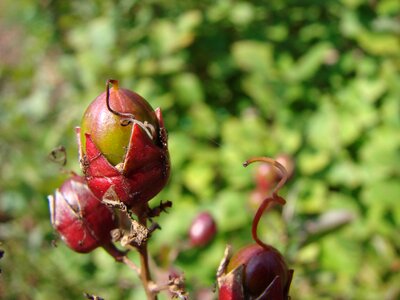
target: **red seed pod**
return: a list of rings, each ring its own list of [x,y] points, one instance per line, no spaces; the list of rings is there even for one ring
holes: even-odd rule
[[[234,270],[240,266],[243,266],[243,281],[242,281],[245,299],[253,299],[263,296],[258,299],[273,299],[277,300],[282,299],[288,299],[288,293],[292,275],[292,271],[288,269],[286,262],[280,252],[271,246],[267,247],[263,247],[257,244],[252,244],[241,249],[233,256],[228,265],[227,268],[228,273]]]
[[[60,188],[56,190],[54,195],[48,196],[51,216],[51,222],[53,226],[67,245],[76,252],[85,253],[89,252],[98,247],[106,245],[111,242],[111,238],[110,231],[117,227],[112,211],[97,198],[93,194],[88,187],[83,177],[75,175],[65,181]]]
[[[269,299],[278,300],[289,300],[289,291],[293,275],[293,270],[289,269],[283,257],[278,250],[271,246],[267,245],[251,244],[241,249],[230,259],[228,264],[224,268],[224,273],[218,275],[219,296],[219,300],[243,300],[252,299],[265,300]]]
[[[141,207],[162,190],[169,178],[170,164],[167,143],[167,136],[160,109],[153,110],[146,100],[130,90],[119,88],[117,80],[108,80],[107,85],[107,90],[96,98],[87,109],[82,120],[81,128],[77,128],[78,140],[80,144],[80,151],[82,166],[88,185],[95,195],[101,199],[105,196],[115,198],[111,200],[124,202],[130,208]]]
[[[189,231],[189,238],[191,246],[200,247],[207,245],[214,237],[217,231],[217,227],[213,217],[210,213],[206,212],[202,212],[198,214],[192,222]]]
[[[281,177],[279,181],[274,183],[275,185],[268,196],[261,202],[253,218],[251,234],[255,243],[242,249],[230,259],[230,251],[226,251],[225,256],[221,263],[218,273],[219,295],[219,300],[271,299],[276,300],[285,300],[289,299],[289,290],[293,274],[293,270],[289,269],[283,257],[278,250],[262,241],[257,234],[257,229],[260,219],[267,208],[274,204],[284,205],[287,201],[277,194],[287,179],[287,173],[285,168],[277,161],[266,157],[258,157],[248,160],[243,164],[245,167],[254,162],[266,162],[276,169],[281,173]]]

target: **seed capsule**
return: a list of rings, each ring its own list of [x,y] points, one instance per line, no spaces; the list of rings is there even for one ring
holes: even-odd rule
[[[292,273],[288,268],[284,259],[280,252],[271,246],[267,248],[261,246],[257,244],[252,244],[241,249],[231,259],[227,267],[227,271],[228,273],[242,265],[243,267],[243,289],[247,299],[260,297],[265,291],[269,296],[264,299],[287,299]]]
[[[80,144],[80,153],[83,171],[89,187],[98,198],[106,197],[110,200],[123,202],[128,208],[141,207],[157,194],[165,185],[169,177],[170,165],[167,143],[167,136],[160,109],[153,110],[146,100],[130,90],[119,88],[116,80],[108,80],[107,85],[107,90],[96,98],[89,106],[84,115],[82,121],[81,128],[77,128],[78,140]]]
[[[65,181],[60,188],[56,190],[54,195],[48,196],[51,216],[51,222],[53,226],[58,232],[65,243],[76,252],[85,253],[89,252],[96,248],[110,243],[111,239],[110,231],[117,227],[112,211],[97,198],[93,194],[87,186],[83,177],[75,175]]]
[[[217,229],[214,219],[210,213],[206,212],[202,212],[196,216],[191,225],[189,231],[190,246],[201,247],[207,245],[214,237],[216,233]]]

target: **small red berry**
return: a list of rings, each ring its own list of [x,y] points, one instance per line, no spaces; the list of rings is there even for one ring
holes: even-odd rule
[[[213,217],[210,213],[206,212],[201,212],[203,213],[198,214],[192,222],[189,231],[190,246],[201,247],[207,245],[214,237],[217,231],[217,227]]]
[[[276,300],[286,300],[291,298],[288,296],[293,274],[293,270],[289,269],[283,257],[277,249],[265,243],[258,237],[257,230],[260,219],[265,211],[270,205],[277,204],[283,205],[287,202],[284,198],[278,195],[279,191],[286,182],[287,178],[287,172],[284,166],[275,160],[268,157],[256,157],[248,160],[243,163],[245,167],[254,162],[264,162],[270,164],[275,170],[272,174],[279,174],[280,178],[276,179],[272,177],[276,184],[266,197],[260,204],[253,218],[251,234],[256,243],[243,248],[230,259],[230,247],[227,247],[225,254],[217,273],[219,289],[219,300],[239,300],[252,299],[265,300],[269,299]],[[257,187],[261,189],[266,189],[266,186]],[[267,174],[271,174],[272,168]]]
[[[111,239],[110,231],[117,227],[112,211],[97,198],[93,194],[88,187],[83,177],[75,175],[65,181],[60,188],[56,190],[54,195],[48,196],[51,216],[51,222],[53,226],[67,245],[76,252],[85,253],[89,252],[96,248],[110,243]]]

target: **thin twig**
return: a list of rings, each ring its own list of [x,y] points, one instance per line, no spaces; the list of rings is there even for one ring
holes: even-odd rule
[[[157,294],[152,291],[151,286],[153,285],[149,266],[148,258],[147,241],[144,241],[144,243],[138,247],[138,250],[140,257],[141,270],[140,275],[142,283],[146,293],[147,297],[148,300],[157,300]],[[144,226],[146,226],[147,220],[147,218],[145,214],[145,211],[144,211],[138,215],[139,223]]]
[[[141,272],[140,268],[126,256],[123,256],[122,261],[125,265],[126,265],[131,269],[134,271],[140,276]]]
[[[250,164],[256,162],[263,162],[268,163],[277,168],[282,174],[282,178],[275,187],[272,192],[272,196],[265,198],[259,207],[253,219],[252,226],[252,236],[255,242],[259,245],[266,249],[272,248],[271,246],[266,244],[260,240],[257,234],[257,228],[260,220],[264,212],[269,205],[273,203],[277,203],[281,205],[285,205],[286,201],[285,199],[278,195],[279,190],[283,187],[286,182],[288,178],[288,173],[284,166],[275,160],[271,158],[267,157],[254,157],[244,162],[242,166],[246,167]]]

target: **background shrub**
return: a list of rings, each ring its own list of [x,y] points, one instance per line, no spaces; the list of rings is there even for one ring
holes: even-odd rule
[[[169,134],[172,165],[172,177],[168,186],[154,201],[173,200],[174,207],[158,221],[163,229],[154,235],[150,247],[158,263],[167,270],[169,266],[164,254],[186,237],[192,219],[199,211],[208,210],[215,217],[219,231],[213,243],[204,249],[183,251],[174,263],[184,271],[192,295],[201,288],[213,286],[215,271],[226,243],[231,242],[236,249],[250,242],[251,209],[247,203],[254,185],[254,168],[244,169],[240,164],[250,156],[289,154],[297,161],[295,175],[284,192],[288,201],[281,220],[279,211],[270,212],[260,233],[269,242],[284,252],[295,272],[291,292],[293,299],[394,299],[399,296],[400,200],[399,172],[400,168],[400,63],[399,22],[400,4],[396,0],[288,1],[240,1],[228,0],[206,1],[76,1],[17,1],[3,0],[0,5],[0,173],[0,247],[6,251],[1,262],[0,299],[79,299],[84,291],[110,299],[141,299],[143,292],[135,275],[125,268],[116,264],[100,250],[88,255],[73,254],[61,241],[55,249],[51,242],[55,237],[50,224],[46,198],[65,178],[58,165],[49,161],[48,154],[55,146],[65,145],[68,155],[67,169],[79,171],[74,131],[87,104],[103,90],[106,79],[113,78],[142,95],[155,107],[162,107]]]

